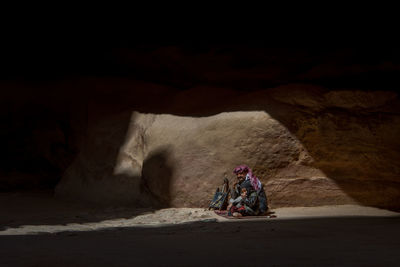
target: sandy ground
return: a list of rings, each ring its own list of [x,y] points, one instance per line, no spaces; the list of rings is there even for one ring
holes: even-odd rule
[[[282,266],[293,265],[344,266],[397,266],[400,261],[400,214],[382,209],[352,205],[283,208],[275,209],[277,218],[253,218],[237,220],[226,219],[204,209],[198,208],[173,208],[157,210],[114,207],[103,208],[86,206],[55,200],[50,194],[38,193],[14,193],[0,194],[0,266],[7,266],[222,266]]]

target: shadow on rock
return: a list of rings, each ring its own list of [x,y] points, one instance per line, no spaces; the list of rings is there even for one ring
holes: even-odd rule
[[[168,163],[169,154],[168,147],[164,147],[150,153],[145,159],[143,163],[142,172],[141,182],[140,186],[141,192],[149,194],[154,202],[155,206],[160,207],[169,207],[171,202],[171,183],[174,172],[172,165]]]

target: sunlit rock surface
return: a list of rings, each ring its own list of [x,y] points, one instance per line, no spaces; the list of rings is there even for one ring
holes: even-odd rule
[[[294,179],[307,172],[310,178],[320,174],[306,164],[312,161],[300,142],[281,124],[263,111],[247,112],[227,112],[207,117],[187,117],[168,115],[142,114],[134,111],[126,122],[127,116],[115,117],[109,122],[98,126],[91,136],[85,149],[69,169],[57,189],[58,194],[76,194],[80,197],[95,201],[121,200],[142,202],[147,200],[149,196],[163,204],[175,206],[205,206],[209,201],[212,194],[226,176],[233,178],[232,171],[234,166],[244,163],[251,165],[264,183],[272,182],[280,177]],[[122,136],[124,122],[129,124],[123,140],[118,140],[117,136]],[[286,174],[273,175],[276,171],[286,169]]]
[[[56,196],[107,204],[128,203],[139,206],[205,206],[226,173],[232,180],[232,170],[236,164],[248,163],[266,186],[271,207],[286,206],[358,203],[380,207],[399,209],[400,171],[399,117],[400,59],[399,49],[358,47],[352,49],[328,48],[270,48],[264,44],[210,44],[202,43],[137,45],[111,48],[96,42],[93,46],[51,50],[46,46],[38,45],[37,49],[4,50],[3,65],[7,67],[0,73],[2,94],[0,101],[0,145],[2,149],[0,164],[0,191],[7,192],[56,188]]]
[[[332,91],[312,85],[294,84],[272,89],[241,93],[222,91],[220,101],[213,100],[200,102],[194,100],[211,93],[200,89],[185,92],[185,97],[178,95],[168,99],[165,109],[167,114],[143,113],[132,110],[106,117],[96,123],[89,129],[87,138],[81,152],[66,172],[56,189],[57,196],[83,199],[94,202],[148,205],[199,207],[206,206],[217,186],[220,186],[225,175],[234,180],[232,169],[239,164],[248,164],[265,185],[271,206],[310,206],[358,203],[386,208],[397,209],[400,195],[400,183],[398,162],[400,155],[400,121],[397,95],[392,92],[364,92],[353,90]]]

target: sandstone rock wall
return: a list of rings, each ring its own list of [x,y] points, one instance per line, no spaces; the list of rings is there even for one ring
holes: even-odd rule
[[[262,90],[239,95],[225,90],[223,105],[217,105],[215,100],[200,104],[192,99],[208,93],[200,90],[189,91],[170,101],[169,114],[142,113],[131,110],[101,119],[90,128],[86,142],[75,162],[69,167],[56,190],[56,195],[100,203],[112,203],[148,206],[205,207],[225,175],[233,181],[232,169],[239,164],[248,164],[265,185],[271,206],[310,206],[355,203],[397,209],[400,194],[398,161],[400,157],[400,143],[396,136],[400,136],[400,117],[396,107],[398,100],[396,94],[388,92],[329,91],[319,87],[303,85],[291,85],[270,90]],[[188,115],[172,115],[184,109]]]
[[[57,195],[84,199],[88,201],[107,203],[121,203],[137,205],[205,207],[216,189],[226,174],[233,181],[232,169],[239,164],[248,164],[265,185],[271,207],[358,203],[394,209],[399,208],[400,180],[398,161],[400,157],[400,143],[396,137],[400,135],[400,118],[397,107],[398,99],[396,94],[388,92],[330,91],[319,87],[303,85],[291,85],[270,90],[261,90],[239,95],[227,91],[220,95],[225,98],[217,105],[218,101],[185,102],[180,94],[175,97],[180,101],[171,100],[169,107],[165,108],[167,114],[151,114],[129,111],[106,118],[92,128],[82,152],[68,169],[56,190]],[[185,99],[194,99],[205,94],[201,89],[185,92]],[[182,116],[183,105],[187,115]]]

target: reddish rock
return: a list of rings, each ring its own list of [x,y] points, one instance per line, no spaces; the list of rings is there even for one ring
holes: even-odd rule
[[[248,164],[265,185],[271,206],[309,206],[358,203],[385,208],[398,209],[397,201],[400,196],[400,170],[397,163],[400,158],[400,117],[395,106],[398,102],[396,94],[388,92],[328,91],[324,88],[304,85],[289,85],[278,89],[254,91],[240,94],[227,91],[220,93],[223,98],[221,106],[214,100],[207,101],[207,91],[194,90],[184,93],[193,96],[200,95],[203,102],[184,102],[192,97],[178,95],[176,99],[170,101],[165,110],[178,113],[180,109],[185,109],[188,114],[208,114],[198,117],[163,114],[148,114],[136,112],[127,112],[104,119],[90,129],[87,141],[79,156],[68,169],[56,190],[57,195],[83,199],[94,202],[144,205],[185,206],[199,207],[207,205],[216,187],[220,185],[225,174],[233,180],[232,169],[239,164]]]

